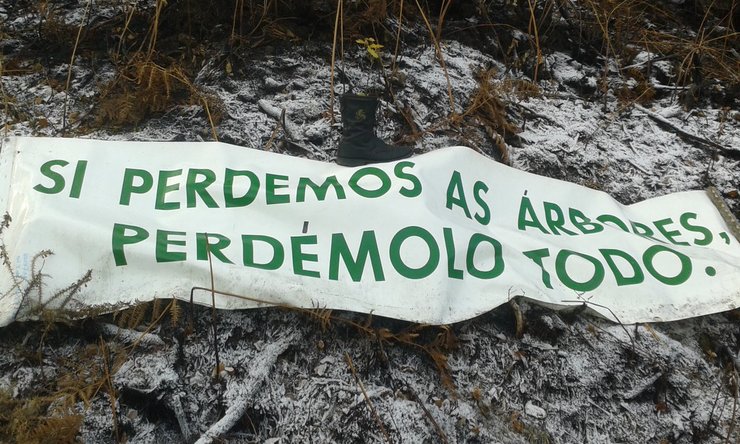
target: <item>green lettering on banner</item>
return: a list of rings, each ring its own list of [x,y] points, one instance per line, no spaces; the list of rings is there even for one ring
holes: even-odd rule
[[[594,222],[589,218],[585,214],[579,210],[573,208],[569,208],[569,218],[572,224],[583,234],[589,234],[596,233],[600,232],[604,230],[604,226],[598,223]]]
[[[209,260],[208,256],[209,250],[212,257],[216,258],[223,263],[233,264],[233,262],[226,257],[222,251],[231,244],[231,240],[223,235],[215,233],[196,233],[196,256],[197,260],[205,261]],[[209,239],[215,239],[216,243],[211,243]]]
[[[646,225],[635,221],[630,221],[632,228],[633,232],[639,236],[658,242],[664,243],[665,242],[654,237],[654,231]]]
[[[416,163],[409,161],[399,161],[394,168],[394,173],[397,178],[407,180],[413,184],[411,188],[402,187],[399,191],[400,194],[406,197],[412,198],[420,195],[422,191],[422,183],[415,175],[404,172],[404,168],[413,168]]]
[[[560,231],[571,236],[578,234],[570,230],[564,228],[565,221],[565,217],[563,212],[559,205],[551,202],[543,202],[543,206],[545,213],[546,222],[553,235],[560,235]]]
[[[488,186],[484,182],[478,181],[474,185],[474,198],[477,204],[482,208],[483,214],[476,213],[474,217],[479,223],[485,226],[490,222],[491,218],[491,212],[489,207],[487,203],[481,194],[486,194],[489,190]]]
[[[570,250],[564,249],[559,252],[556,258],[555,265],[556,273],[560,281],[569,288],[575,291],[584,292],[591,291],[598,287],[603,281],[605,275],[603,266],[598,259],[586,254],[580,253]],[[569,276],[566,265],[567,259],[571,256],[578,256],[590,262],[594,267],[594,271],[593,276],[584,282],[577,282]]]
[[[309,178],[303,177],[299,178],[297,190],[296,202],[304,202],[305,200],[307,187],[311,188],[318,201],[324,201],[328,193],[330,186],[334,189],[337,199],[341,200],[346,198],[346,193],[336,177],[334,175],[327,177],[321,185],[316,184]]]
[[[61,174],[51,169],[56,166],[63,167],[67,166],[69,162],[59,159],[61,160],[53,160],[45,162],[40,168],[40,173],[53,181],[53,185],[47,187],[40,184],[38,184],[32,188],[35,190],[45,194],[56,194],[62,191],[65,186],[65,179]]]
[[[618,286],[635,285],[644,282],[644,274],[637,260],[624,251],[613,249],[599,249],[614,277]],[[619,257],[629,264],[632,269],[633,275],[629,277],[624,275],[616,263],[613,257]]]
[[[492,279],[498,277],[504,270],[504,263],[502,255],[502,244],[495,239],[480,233],[474,233],[470,240],[468,245],[466,261],[467,269],[469,274],[480,279]],[[474,259],[476,250],[482,242],[487,242],[494,248],[493,265],[491,269],[487,271],[483,271],[476,268]]]
[[[688,231],[695,233],[699,233],[703,235],[703,239],[694,239],[693,242],[695,245],[704,246],[708,245],[712,242],[713,238],[712,232],[708,229],[702,226],[696,225],[691,224],[690,221],[697,218],[697,214],[692,212],[683,213],[680,217],[680,224]]]
[[[421,279],[429,276],[435,270],[439,263],[440,257],[440,250],[432,234],[423,228],[416,226],[410,226],[402,229],[394,236],[390,244],[390,248],[389,255],[394,269],[401,275],[410,279]],[[418,268],[409,267],[403,260],[401,256],[401,248],[404,241],[412,237],[417,237],[426,243],[429,250],[429,257],[426,263]]]
[[[545,234],[550,234],[542,225],[539,221],[530,200],[527,196],[522,196],[518,218],[518,229],[521,230],[526,231],[527,227],[533,227],[538,229]]]
[[[358,170],[352,175],[349,181],[350,187],[360,196],[368,198],[375,198],[383,196],[384,194],[388,192],[391,186],[391,181],[387,174],[382,169],[375,167],[366,167]],[[370,189],[370,190],[360,187],[359,181],[366,176],[374,176],[378,178],[382,184],[375,190]]]
[[[40,168],[40,173],[53,181],[53,185],[49,186],[38,184],[33,187],[34,190],[45,194],[59,194],[66,186],[64,175],[51,169],[56,166],[63,167],[69,165],[69,162],[62,160],[52,160],[44,163]],[[81,191],[87,164],[87,160],[79,160],[76,165],[72,183],[70,189],[69,198],[79,198]]]
[[[87,165],[88,162],[86,160],[78,161],[75,171],[69,197],[72,198],[79,198],[80,196],[84,178]]]
[[[684,245],[686,246],[691,245],[687,242],[683,242],[677,241],[674,238],[681,235],[681,232],[677,230],[669,230],[665,227],[675,222],[670,218],[666,218],[653,222],[653,223],[660,233],[668,239],[668,241],[676,245]]]
[[[268,270],[276,270],[281,267],[284,262],[284,248],[278,239],[264,235],[242,235],[243,265],[249,267]],[[254,256],[254,242],[261,242],[270,246],[273,252],[272,257],[267,263],[256,263]]]
[[[451,210],[453,209],[453,205],[461,208],[467,218],[471,219],[471,214],[468,207],[464,192],[461,175],[458,171],[453,171],[447,190],[446,199],[446,208]]]
[[[164,230],[157,230],[156,237],[155,258],[158,263],[176,262],[185,261],[187,257],[185,252],[173,252],[168,249],[169,245],[182,246],[186,246],[186,240],[170,239],[170,236],[186,236],[185,232],[170,231]]]
[[[182,169],[175,170],[163,170],[159,172],[157,188],[156,192],[155,209],[160,210],[174,210],[180,208],[180,202],[169,202],[165,201],[166,194],[178,190],[180,186],[179,182],[171,184],[168,183],[169,179],[177,177],[182,174]]]
[[[318,262],[318,255],[304,252],[302,249],[304,245],[317,245],[317,235],[307,235],[305,236],[297,236],[291,237],[292,259],[294,273],[297,275],[319,278],[321,274],[317,271],[311,270],[306,270],[303,264],[305,261],[312,262]]]
[[[135,193],[138,194],[143,194],[151,190],[153,183],[153,177],[147,170],[127,168],[124,173],[119,204],[128,206],[130,203],[131,195]],[[140,185],[134,185],[134,181],[136,178],[140,179]]]
[[[691,274],[692,270],[692,264],[689,257],[664,245],[653,245],[644,252],[643,257],[643,263],[649,274],[659,281],[664,284],[673,286],[682,284],[687,281]],[[681,268],[676,276],[671,277],[662,275],[655,267],[653,262],[656,255],[662,252],[672,253],[680,260]]]
[[[200,198],[208,208],[219,208],[213,197],[208,192],[206,188],[215,182],[216,178],[216,174],[210,169],[190,169],[187,174],[186,189],[187,208],[196,208],[196,196],[200,197]],[[198,180],[199,175],[203,180]]]
[[[604,214],[597,217],[598,221],[604,224],[611,223],[618,228],[626,232],[629,232],[629,229],[625,223],[620,219],[616,216],[607,214]]]
[[[284,204],[290,202],[290,195],[276,194],[276,190],[287,188],[290,186],[286,183],[277,184],[276,181],[281,181],[288,182],[289,176],[266,173],[265,176],[266,203],[269,205],[274,204]]]
[[[544,285],[549,289],[553,289],[551,282],[551,277],[549,273],[545,268],[542,259],[550,256],[549,249],[545,248],[523,252],[523,254],[534,262],[540,267],[542,275],[541,274],[541,279]]]
[[[148,231],[143,228],[135,226],[115,223],[112,232],[112,249],[115,265],[120,266],[127,265],[127,262],[124,250],[124,246],[134,244],[143,241],[149,237]],[[130,235],[126,234],[126,230],[135,232]]]
[[[455,279],[463,279],[463,271],[460,269],[456,269],[455,266],[456,253],[453,235],[451,228],[447,227],[443,228],[443,232],[445,244],[445,248],[447,253],[448,271],[448,277]]]
[[[363,232],[356,258],[353,258],[351,252],[343,234],[335,232],[332,236],[329,266],[329,280],[338,280],[339,276],[339,266],[340,260],[343,262],[352,280],[355,282],[361,281],[367,260],[369,257],[375,280],[379,282],[385,280],[375,233],[376,232],[368,230]]]
[[[260,185],[259,178],[253,172],[246,170],[234,170],[226,168],[225,172],[224,187],[225,208],[243,207],[249,205],[256,199]],[[241,196],[235,197],[234,193],[235,185],[235,179],[238,177],[244,177],[248,178],[250,182],[249,187],[245,193]]]

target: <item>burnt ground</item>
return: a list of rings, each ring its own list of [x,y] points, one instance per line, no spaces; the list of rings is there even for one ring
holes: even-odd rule
[[[421,326],[341,312],[271,309],[212,313],[209,309],[170,301],[151,302],[122,312],[74,321],[49,312],[42,321],[15,323],[0,330],[0,442],[526,442],[582,442],[721,443],[737,441],[740,326],[737,310],[668,323],[623,325],[581,311],[554,311],[518,299],[479,318],[449,326]],[[465,145],[519,169],[604,190],[625,204],[673,192],[715,186],[737,217],[740,212],[740,136],[735,25],[722,17],[722,4],[702,21],[704,2],[672,3],[672,18],[634,8],[610,15],[610,47],[588,14],[593,3],[553,2],[537,2],[541,64],[528,25],[528,6],[493,2],[485,7],[452,7],[439,37],[444,70],[422,19],[362,16],[363,8],[349,5],[344,54],[334,70],[336,89],[377,90],[382,94],[379,133],[385,139],[413,145],[417,154],[451,145]],[[236,2],[255,10],[252,19],[230,20],[235,5],[186,15],[190,1],[172,2],[162,10],[156,49],[148,53],[156,2],[62,2],[0,1],[3,119],[5,134],[84,137],[124,140],[219,140],[245,147],[331,161],[339,138],[338,105],[330,96],[333,2],[312,1],[299,11],[280,1],[275,13],[256,2]],[[381,57],[385,73],[356,39],[371,37],[384,44]],[[634,42],[639,29],[643,29],[648,48]],[[396,34],[403,36],[397,59],[393,57]],[[189,23],[186,33],[175,24]],[[722,54],[714,44],[726,44]]]

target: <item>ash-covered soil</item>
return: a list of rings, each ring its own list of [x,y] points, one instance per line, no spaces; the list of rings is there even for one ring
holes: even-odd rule
[[[47,412],[64,405],[66,415],[80,415],[80,442],[193,442],[313,442],[729,442],[736,440],[736,384],[738,313],[726,313],[660,325],[623,326],[579,313],[559,313],[520,302],[517,306],[524,323],[518,337],[513,308],[506,306],[479,318],[448,327],[420,327],[389,320],[374,320],[369,330],[350,325],[347,320],[363,325],[365,317],[336,312],[328,325],[304,313],[283,312],[278,309],[218,313],[217,334],[220,375],[216,379],[211,312],[197,307],[192,333],[185,318],[172,326],[170,313],[132,350],[130,330],[111,329],[108,319],[94,319],[46,332],[43,324],[10,325],[2,334],[1,386],[17,399],[31,398],[43,387],[55,387],[77,402],[62,399]],[[434,362],[433,353],[444,354],[446,371]],[[403,339],[404,333],[419,333],[413,341]],[[149,324],[151,312],[146,313],[141,325]],[[226,417],[229,427],[217,427]]]
[[[730,443],[739,440],[740,315],[735,311],[664,324],[625,325],[592,316],[586,311],[556,312],[518,299],[476,319],[445,327],[421,326],[349,313],[276,309],[229,312],[160,301],[112,315],[72,321],[49,316],[45,321],[13,324],[0,331],[0,437],[6,442],[343,442]],[[572,18],[563,7],[550,11],[552,45],[544,48],[535,83],[527,33],[487,24],[479,12],[461,8],[449,16],[440,41],[444,70],[423,21],[404,23],[399,57],[393,63],[393,39],[384,47],[385,78],[364,48],[348,37],[334,72],[336,91],[383,88],[379,136],[413,146],[418,154],[449,145],[464,145],[523,170],[600,189],[627,203],[678,191],[716,187],[736,216],[740,213],[740,119],[736,83],[704,79],[697,83],[677,81],[683,59],[634,48],[631,59],[596,57],[587,44],[570,35]],[[68,136],[123,140],[213,140],[327,161],[333,160],[340,133],[338,101],[331,99],[331,30],[316,30],[294,18],[261,28],[240,44],[225,47],[223,41],[190,41],[188,36],[165,36],[158,44],[172,58],[127,65],[110,55],[132,45],[122,27],[129,26],[132,41],[146,42],[143,16],[153,11],[153,2],[68,2],[58,4],[0,1],[3,130],[10,135]],[[392,15],[383,21],[384,33],[395,37],[399,22]],[[333,20],[333,7],[312,1],[317,10]],[[106,40],[101,30],[110,28],[123,38]],[[75,50],[73,42],[79,28],[87,34]],[[509,20],[522,10],[509,5]],[[686,39],[699,36],[688,28]]]

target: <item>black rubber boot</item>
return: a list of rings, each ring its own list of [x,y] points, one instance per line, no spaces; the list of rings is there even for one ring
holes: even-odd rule
[[[345,166],[357,166],[372,163],[392,161],[408,157],[413,153],[412,149],[408,147],[399,147],[389,145],[376,136],[374,129],[376,121],[376,114],[378,99],[374,97],[345,94],[340,98],[341,118],[343,126],[343,131],[336,159],[337,164]]]

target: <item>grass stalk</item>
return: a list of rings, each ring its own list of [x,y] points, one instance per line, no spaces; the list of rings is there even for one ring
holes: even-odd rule
[[[235,0],[234,11],[232,17],[232,26],[230,36],[230,43],[233,45],[236,40],[236,33],[237,15],[241,18],[240,11],[243,11],[243,0]]]
[[[220,379],[221,363],[220,364],[218,341],[218,319],[215,301],[215,282],[213,270],[213,266],[211,254],[210,243],[208,239],[208,235],[206,232],[206,249],[208,257],[210,280],[210,287],[212,307],[212,318],[213,338],[215,361],[215,378],[217,382]]]
[[[218,142],[219,141],[218,136],[215,125],[214,120],[210,111],[210,107],[209,107],[207,99],[205,97],[201,97],[201,101],[203,105],[210,127],[213,139]]]
[[[67,116],[69,97],[69,91],[74,63],[82,32],[88,17],[92,0],[88,0],[87,4],[84,11],[82,20],[78,29],[69,64],[65,87],[65,97],[63,109],[63,117],[61,135],[65,137],[67,124]]]
[[[400,41],[403,18],[404,0],[400,0],[399,8],[398,21],[398,27],[396,35],[396,39],[395,43],[393,59],[391,67],[391,73],[394,73],[396,70],[397,62],[399,51],[400,45]]]
[[[733,399],[732,412],[727,434],[726,437],[725,444],[730,444],[731,440],[735,430],[737,418],[738,399],[740,392],[739,386],[740,382],[737,369],[733,367],[732,371],[729,377],[730,381],[729,382],[730,388],[733,392]]]
[[[528,0],[528,6],[530,15],[529,24],[529,33],[534,35],[535,42],[536,56],[536,62],[534,68],[533,77],[532,79],[534,83],[537,83],[538,77],[538,71],[543,59],[542,54],[540,43],[539,34],[539,29],[536,18],[534,4],[532,0]]]
[[[436,39],[441,42],[441,35],[445,19],[447,13],[449,8],[453,2],[453,0],[443,0],[440,7],[440,11],[438,16],[438,20],[436,32]]]
[[[114,62],[121,58],[120,57],[124,42],[126,37],[126,33],[128,30],[136,10],[136,6],[132,4],[130,12],[127,15],[123,28],[119,37],[119,40],[115,55]]]
[[[8,137],[9,127],[9,123],[10,113],[9,115],[10,106],[9,99],[5,92],[3,78],[4,74],[3,59],[0,55],[0,96],[2,96],[4,112],[3,127],[3,131],[4,137]]]
[[[163,9],[166,4],[166,0],[157,0],[153,22],[151,28],[151,33],[148,46],[147,53],[147,60],[151,60],[155,50],[158,37],[159,26],[161,15]]]
[[[330,75],[330,95],[329,112],[331,125],[335,123],[334,109],[335,97],[335,73],[336,53],[336,49],[339,25],[342,21],[342,29],[343,27],[343,16],[342,12],[343,6],[343,0],[337,0],[337,5],[334,25],[333,38],[331,62]],[[342,58],[343,56],[343,42],[342,44]],[[342,30],[342,42],[343,40],[343,29]]]
[[[102,365],[103,369],[103,378],[102,383],[106,389],[110,399],[112,423],[112,431],[116,443],[121,442],[121,435],[118,421],[117,406],[117,402],[118,396],[112,380],[112,365],[110,361],[110,355],[104,339],[100,338],[99,353],[102,357],[103,361]]]
[[[435,52],[446,79],[447,87],[451,110],[451,114],[455,114],[456,112],[455,104],[452,89],[451,83],[442,52],[440,42],[436,37],[431,25],[419,1],[420,0],[415,0],[417,6],[428,30],[435,47]]]
[[[345,360],[353,376],[361,391],[364,398],[365,402],[373,417],[375,421],[382,433],[387,443],[388,442],[392,442],[388,433],[379,415],[372,402],[368,396],[366,391],[362,382],[358,377],[356,369],[350,356],[348,352],[345,352]]]

